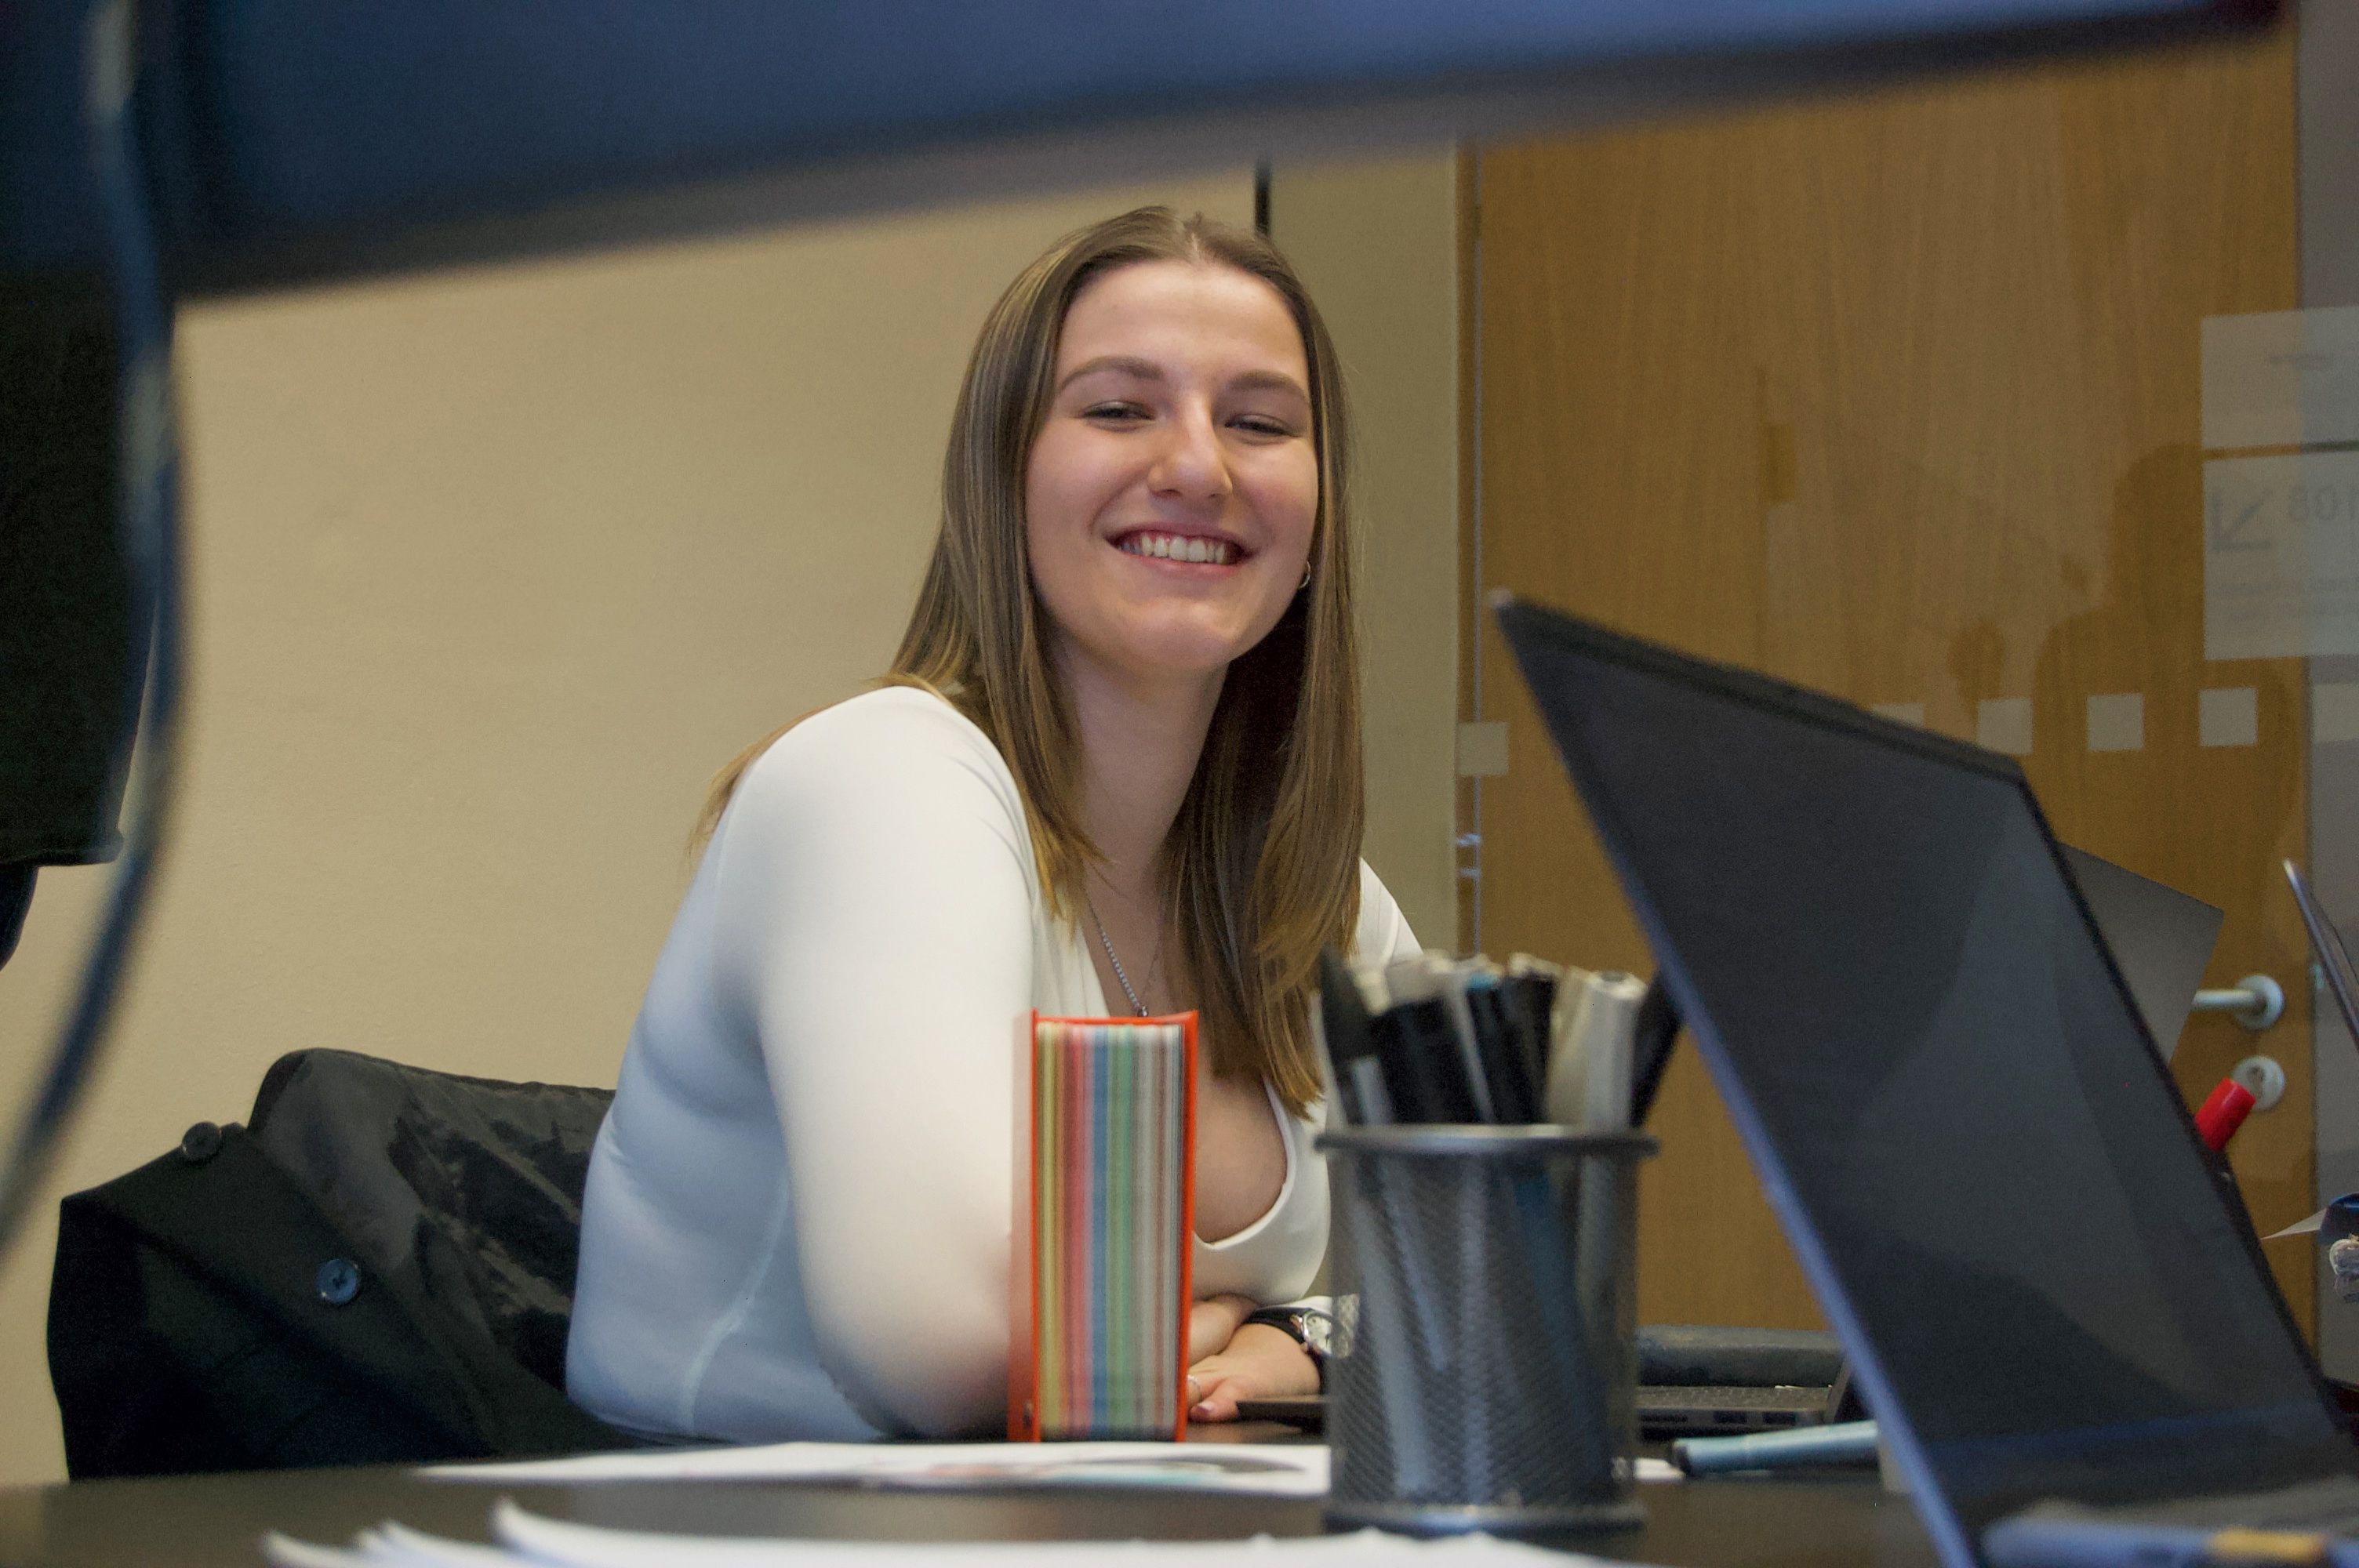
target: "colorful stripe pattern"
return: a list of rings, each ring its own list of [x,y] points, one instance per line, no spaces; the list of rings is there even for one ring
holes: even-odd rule
[[[1038,1433],[1043,1438],[1169,1438],[1180,1425],[1182,1318],[1188,1289],[1192,1080],[1187,1026],[1173,1021],[1114,1022],[1038,1019],[1033,1031],[1035,1366]]]

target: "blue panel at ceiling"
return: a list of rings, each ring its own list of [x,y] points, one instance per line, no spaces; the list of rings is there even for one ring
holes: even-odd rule
[[[525,199],[540,200],[986,132],[1147,118],[1238,101],[1266,103],[1647,59],[1976,37],[2048,26],[2203,12],[2189,0],[1100,0],[1088,5],[1037,0],[219,0],[199,11],[195,93],[224,153],[207,205],[225,233],[333,226],[400,214],[426,220]]]
[[[83,6],[54,0],[0,0],[0,267],[53,269],[92,265],[103,250],[103,222],[89,167],[88,144],[81,104]]]

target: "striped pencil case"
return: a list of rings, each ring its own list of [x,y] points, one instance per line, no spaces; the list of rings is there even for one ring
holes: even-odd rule
[[[1184,1433],[1187,1322],[1191,1295],[1196,1013],[1148,1019],[1059,1019],[1032,1014],[1019,1026],[1008,1428],[1011,1440],[1174,1438]]]

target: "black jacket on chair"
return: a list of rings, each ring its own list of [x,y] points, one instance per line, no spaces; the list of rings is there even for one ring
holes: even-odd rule
[[[565,1400],[563,1367],[589,1152],[612,1095],[603,1090],[457,1077],[342,1052],[310,1051],[284,1056],[266,1076],[247,1127],[192,1127],[179,1150],[63,1203],[48,1326],[49,1363],[73,1478],[550,1454],[628,1446],[628,1440]]]

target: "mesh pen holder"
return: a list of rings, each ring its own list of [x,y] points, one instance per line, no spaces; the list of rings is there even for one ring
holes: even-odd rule
[[[1637,1165],[1658,1147],[1644,1133],[1577,1134],[1559,1127],[1381,1126],[1332,1129],[1318,1141],[1332,1173],[1336,1325],[1329,1368],[1330,1521],[1427,1533],[1474,1530],[1516,1533],[1625,1528],[1644,1519],[1633,1480],[1636,1441],[1635,1249]]]

